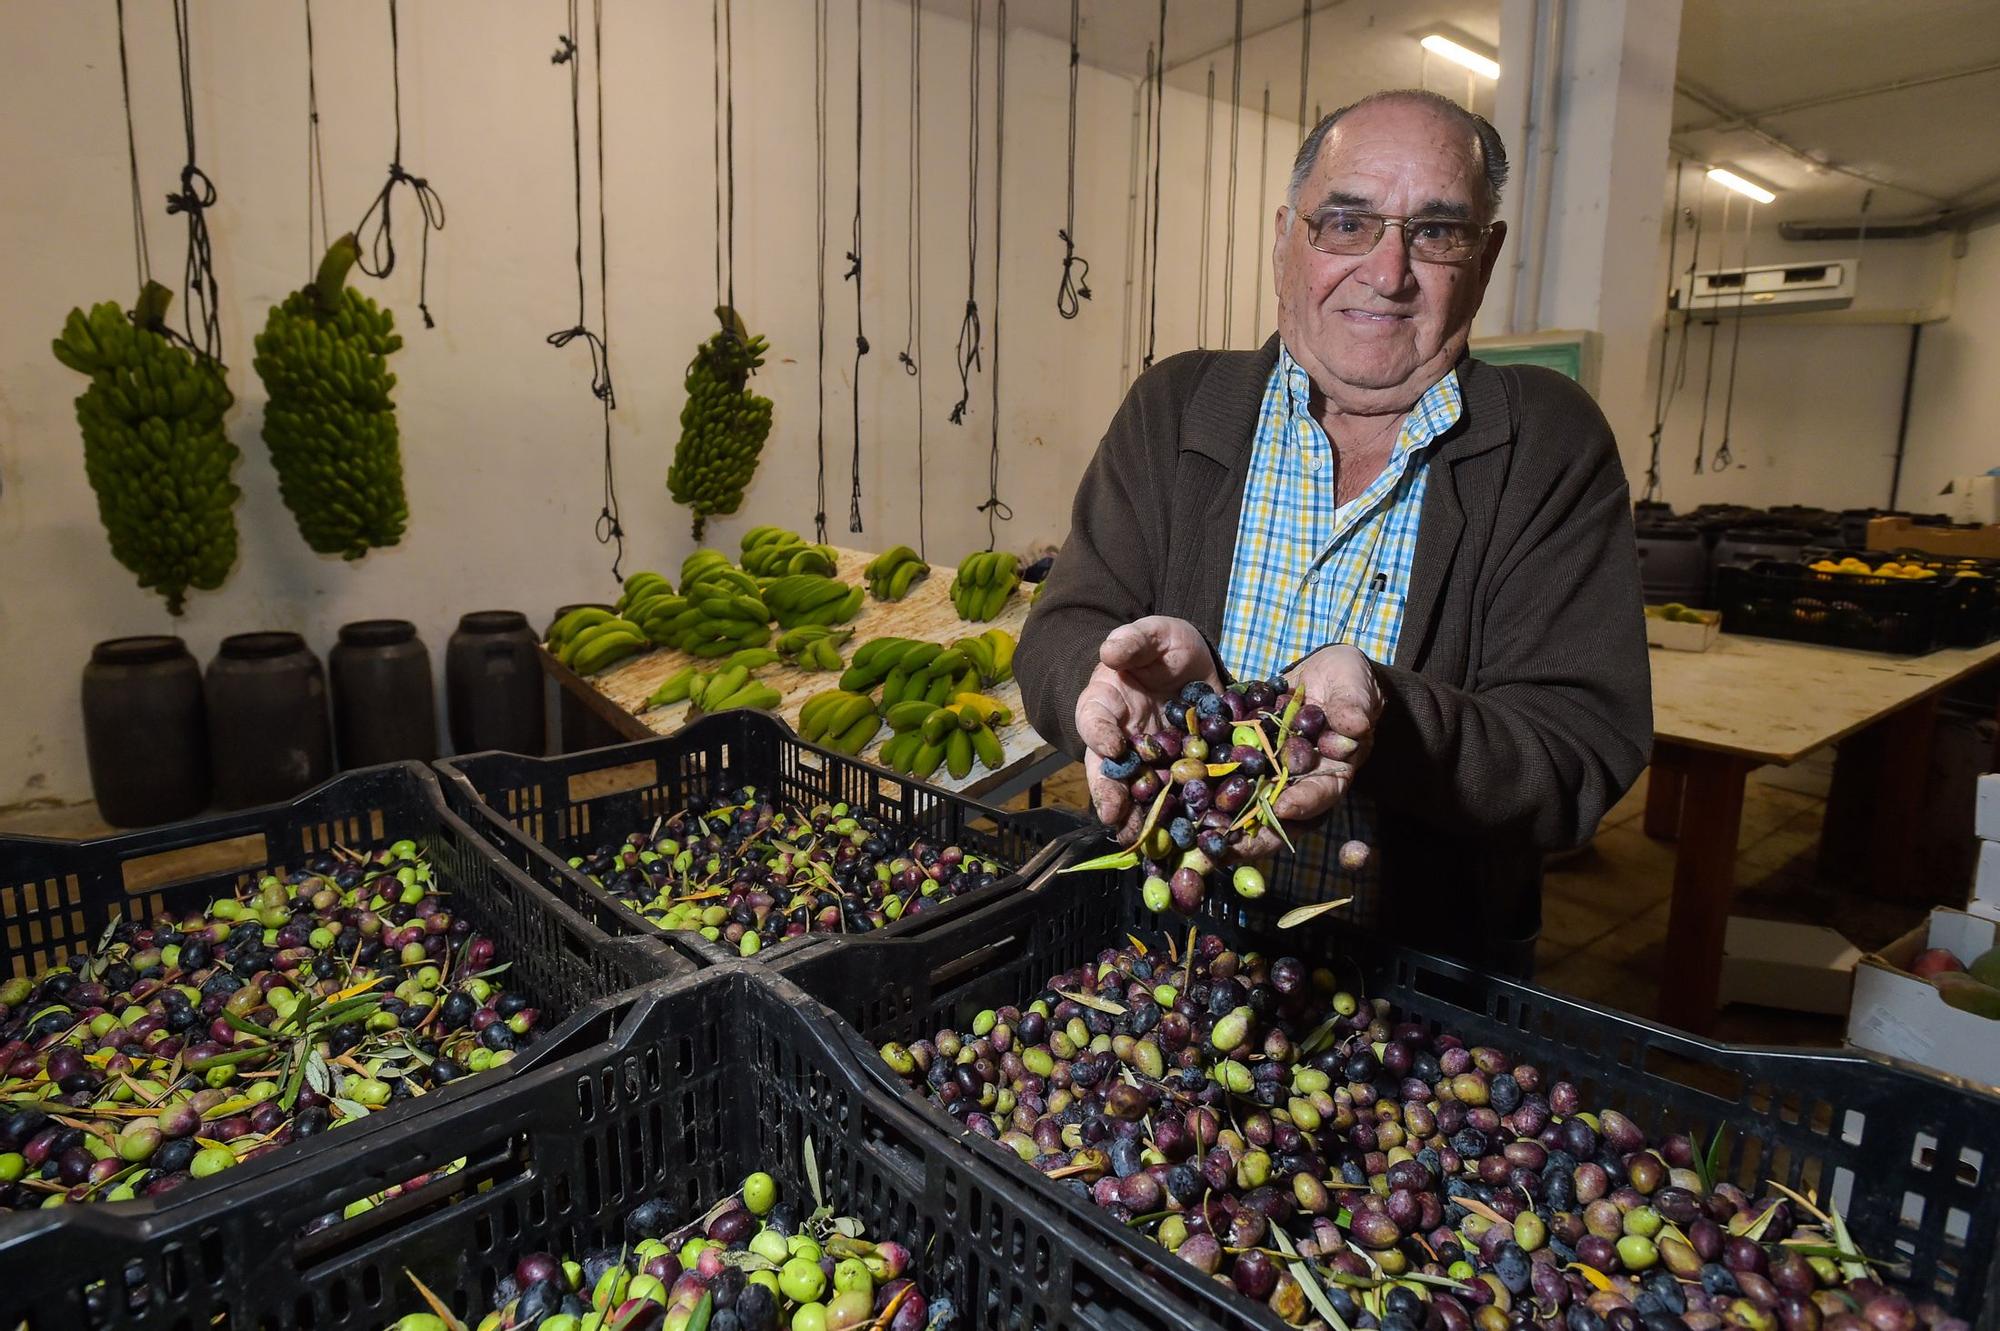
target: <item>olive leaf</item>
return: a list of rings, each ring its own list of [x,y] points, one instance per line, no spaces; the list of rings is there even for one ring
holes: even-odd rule
[[[686,1324],[685,1331],[706,1331],[712,1315],[714,1304],[714,1296],[712,1291],[704,1291],[700,1301]]]
[[[1276,925],[1280,929],[1288,929],[1305,923],[1321,915],[1349,904],[1354,900],[1352,896],[1316,903],[1294,908],[1281,916]]]
[[[1065,874],[1106,870],[1121,871],[1138,866],[1140,856],[1136,849],[1127,848],[1102,855],[1064,867],[1058,873]]]
[[[351,1099],[339,1096],[331,1096],[331,1102],[338,1111],[343,1119],[362,1119],[367,1117],[370,1111],[366,1107]]]
[[[805,1173],[817,1207],[826,1207],[816,1158],[816,1154],[812,1139],[808,1135],[802,1143],[802,1154]]]
[[[1081,1006],[1091,1010],[1110,1015],[1124,1015],[1128,1009],[1110,1000],[1078,992],[1056,989],[1055,991],[1060,997],[1075,1002]]]
[[[1348,1327],[1331,1303],[1309,1265],[1298,1257],[1297,1250],[1282,1228],[1273,1227],[1270,1231],[1287,1260],[1288,1267],[1309,1302],[1334,1331],[1349,1331]]]

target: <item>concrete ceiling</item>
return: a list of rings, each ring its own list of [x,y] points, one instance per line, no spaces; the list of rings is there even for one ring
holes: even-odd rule
[[[1672,140],[1676,149],[1698,161],[1733,166],[1781,191],[1773,212],[1779,221],[1853,216],[1872,187],[1871,218],[1908,217],[2000,199],[2000,139],[1991,130],[2000,113],[2000,3],[1981,0],[1684,0]]]
[[[1457,35],[1491,51],[1499,44],[1499,0],[1311,0],[1313,30],[1307,116],[1315,105],[1329,110],[1370,91],[1393,86],[1428,86],[1464,98],[1465,72],[1419,49],[1416,37],[1435,30]],[[1268,83],[1273,115],[1298,115],[1300,43],[1305,0],[1243,0],[1244,47],[1241,101],[1247,107],[1258,108]],[[1209,66],[1214,65],[1218,99],[1229,99],[1236,6],[1228,0],[1169,0],[1166,40],[1169,85],[1204,93]],[[1146,73],[1149,49],[1159,40],[1157,0],[1081,0],[1079,47],[1084,63],[1135,79]],[[1008,0],[1008,25],[1068,42],[1070,0]],[[922,0],[925,10],[965,18],[968,0]],[[1492,85],[1480,79],[1475,91],[1483,109],[1490,109]],[[986,22],[995,22],[996,0],[984,0]]]

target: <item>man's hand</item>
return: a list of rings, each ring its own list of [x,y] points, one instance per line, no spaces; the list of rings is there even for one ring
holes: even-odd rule
[[[1317,739],[1320,761],[1309,773],[1292,778],[1272,806],[1286,825],[1310,823],[1325,815],[1346,793],[1372,745],[1373,728],[1382,708],[1382,696],[1370,662],[1358,648],[1345,644],[1326,647],[1306,658],[1288,676],[1295,690],[1325,713],[1325,726]],[[1243,859],[1260,859],[1276,853],[1284,844],[1273,829],[1264,829],[1245,841],[1238,850]]]
[[[1078,732],[1089,751],[1084,758],[1087,778],[1097,818],[1126,842],[1136,835],[1142,814],[1134,808],[1124,785],[1102,774],[1102,760],[1126,755],[1129,735],[1163,727],[1162,705],[1190,681],[1203,680],[1219,688],[1218,669],[1205,640],[1189,621],[1163,616],[1148,616],[1113,630],[1100,646],[1099,663],[1077,701],[1075,715]]]

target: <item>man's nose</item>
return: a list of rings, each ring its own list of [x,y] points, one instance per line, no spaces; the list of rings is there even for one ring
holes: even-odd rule
[[[1357,266],[1356,273],[1370,289],[1383,296],[1399,296],[1407,293],[1414,284],[1414,271],[1409,256],[1404,228],[1400,225],[1389,225],[1373,248]]]

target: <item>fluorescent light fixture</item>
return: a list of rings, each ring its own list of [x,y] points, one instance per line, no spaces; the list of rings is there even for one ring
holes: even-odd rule
[[[1713,167],[1706,172],[1707,178],[1718,184],[1748,197],[1759,203],[1768,204],[1774,201],[1776,195],[1772,190],[1721,167]]]
[[[1432,33],[1420,38],[1420,45],[1423,49],[1490,79],[1497,80],[1501,71],[1497,61],[1450,38],[1438,33]]]

